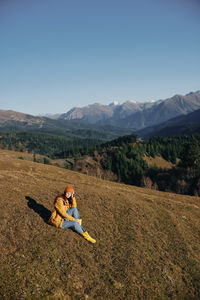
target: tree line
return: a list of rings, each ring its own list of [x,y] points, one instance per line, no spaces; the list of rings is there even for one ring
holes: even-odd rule
[[[109,142],[102,145],[101,151],[106,151],[107,158],[103,160],[103,168],[110,169],[118,176],[118,181],[139,186],[143,186],[151,188],[155,188],[160,190],[167,191],[182,192],[188,194],[200,194],[200,135],[169,137],[154,137],[146,141],[142,141],[136,136],[131,135],[129,136],[122,137],[109,143]],[[159,156],[172,163],[174,167],[170,169],[163,169],[150,166],[144,159],[144,155],[155,158],[155,157]]]
[[[131,135],[123,136],[111,141],[102,143],[103,140],[73,137],[69,136],[59,136],[51,134],[31,132],[10,132],[8,133],[0,133],[0,148],[18,151],[44,155],[52,159],[59,158],[65,159],[71,157],[77,160],[85,155],[91,156],[95,159],[95,153],[99,153],[102,158],[101,163],[102,169],[112,171],[117,177],[119,182],[140,186],[145,186],[151,188],[156,188],[160,190],[165,190],[193,194],[194,189],[198,190],[200,195],[200,135],[187,136],[159,137],[153,137],[146,141],[139,139],[137,135]],[[175,165],[171,170],[165,170],[157,167],[153,167],[146,162],[144,156],[155,158],[159,156]]]
[[[26,152],[38,154],[45,155],[52,159],[59,158],[65,158],[71,156],[71,157],[78,156],[94,151],[102,141],[102,140],[86,138],[82,138],[67,136],[60,136],[52,134],[33,132],[14,132],[4,133],[0,132],[0,148],[22,152]]]

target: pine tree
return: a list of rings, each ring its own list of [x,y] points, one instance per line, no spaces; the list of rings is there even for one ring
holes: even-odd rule
[[[183,150],[180,156],[181,160],[180,166],[185,167],[183,168],[188,168],[192,169],[192,168],[196,169],[200,167],[200,148],[197,139],[193,137],[192,141],[190,143],[186,143],[183,148]]]

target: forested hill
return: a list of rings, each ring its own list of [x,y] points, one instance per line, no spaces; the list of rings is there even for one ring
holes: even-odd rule
[[[101,170],[103,177],[105,171],[111,171],[116,177],[119,182],[165,191],[169,191],[186,194],[196,195],[200,195],[200,135],[193,136],[161,137],[152,138],[147,141],[142,141],[134,135],[125,136],[98,146],[96,151],[89,154],[98,165]],[[166,163],[158,164],[159,159],[162,158],[163,162],[168,162],[168,166],[166,169]],[[84,164],[84,172],[88,173],[87,169],[89,168],[89,164]]]
[[[51,134],[44,133],[40,132],[33,132],[27,131],[29,132],[18,132],[0,133],[0,148],[5,149],[31,153],[45,155],[52,159],[57,158],[64,158],[65,156],[76,155],[76,153],[82,151],[83,153],[87,153],[88,149],[95,149],[97,145],[102,143],[102,139],[88,138],[75,137],[70,135],[66,136]]]
[[[143,141],[134,135],[123,136],[109,142],[102,143],[103,140],[76,138],[52,135],[40,133],[28,133],[11,133],[2,135],[0,141],[0,148],[32,153],[34,155],[39,154],[46,156],[43,161],[62,166],[77,171],[94,176],[138,186],[172,192],[193,195],[200,195],[200,135],[190,136],[166,137],[158,137],[152,138],[147,141]],[[34,156],[33,160],[38,161]],[[62,161],[53,161],[56,159]]]

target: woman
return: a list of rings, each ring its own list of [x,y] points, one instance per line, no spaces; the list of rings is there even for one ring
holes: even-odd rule
[[[49,222],[50,224],[55,226],[59,228],[70,228],[75,231],[81,235],[87,240],[92,243],[96,243],[96,240],[90,237],[90,235],[83,229],[81,225],[82,223],[82,219],[80,219],[79,212],[78,212],[76,200],[74,196],[74,191],[72,187],[73,186],[67,186],[65,189],[63,194],[59,195],[55,198],[54,204],[54,208],[50,217]]]

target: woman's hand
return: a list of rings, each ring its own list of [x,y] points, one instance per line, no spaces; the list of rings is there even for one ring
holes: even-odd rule
[[[82,219],[76,219],[76,221],[79,223],[80,227],[82,223]]]

